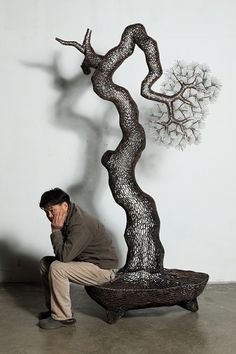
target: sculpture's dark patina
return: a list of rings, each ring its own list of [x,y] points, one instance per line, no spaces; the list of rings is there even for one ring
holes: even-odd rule
[[[136,181],[134,172],[136,164],[145,146],[145,131],[138,121],[139,112],[136,104],[126,89],[117,85],[112,81],[112,77],[117,68],[133,53],[136,43],[145,54],[149,71],[141,86],[141,93],[146,99],[166,103],[170,117],[173,113],[173,102],[177,99],[184,99],[183,94],[187,88],[193,87],[194,83],[182,85],[178,93],[171,96],[154,92],[151,88],[155,81],[161,76],[162,72],[156,41],[147,35],[144,27],[140,24],[135,24],[127,27],[123,32],[120,43],[103,56],[96,54],[90,44],[91,30],[87,31],[82,45],[76,42],[57,39],[61,44],[74,46],[85,55],[82,67],[85,74],[89,74],[92,68],[96,69],[92,76],[94,91],[102,98],[114,103],[119,113],[120,125],[123,135],[122,139],[115,151],[107,151],[102,158],[103,165],[107,168],[109,175],[109,184],[115,201],[126,211],[127,223],[124,236],[128,247],[128,252],[125,266],[118,272],[114,281],[100,286],[86,287],[88,294],[106,309],[108,322],[112,323],[124,314],[127,310],[154,306],[173,305],[177,304],[191,311],[198,311],[197,296],[203,291],[208,279],[208,274],[173,269],[169,270],[163,268],[164,250],[159,238],[160,222],[155,203],[153,199],[141,190]]]

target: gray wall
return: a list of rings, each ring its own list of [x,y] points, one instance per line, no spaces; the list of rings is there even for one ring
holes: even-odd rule
[[[52,254],[49,236],[49,224],[38,205],[41,192],[57,185],[71,193],[72,197],[84,207],[97,214],[110,230],[120,253],[121,264],[126,256],[126,247],[123,237],[126,219],[123,211],[113,200],[107,182],[107,173],[100,163],[100,158],[105,150],[115,148],[120,138],[117,113],[112,105],[99,99],[93,92],[89,77],[82,76],[80,66],[84,56],[73,48],[62,47],[54,40],[56,36],[81,42],[88,27],[92,29],[92,42],[98,53],[104,53],[118,43],[122,32],[126,25],[139,22],[144,24],[149,34],[158,41],[163,69],[167,69],[178,59],[208,64],[223,84],[218,101],[210,107],[201,145],[189,147],[182,152],[153,145],[148,137],[147,147],[137,168],[137,179],[141,187],[155,198],[161,218],[161,239],[166,251],[165,266],[208,272],[212,281],[236,281],[235,260],[235,199],[236,195],[235,178],[236,125],[234,103],[236,26],[235,21],[236,1],[197,1],[181,0],[177,1],[91,0],[84,1],[42,0],[0,0],[1,103],[0,108],[1,123],[0,138],[1,170],[0,199],[1,206],[0,241],[0,281],[38,280],[38,261],[44,254]],[[114,76],[116,82],[128,88],[139,105],[141,112],[147,112],[154,105],[139,96],[140,84],[147,72],[143,53],[137,49],[132,57],[127,60]]]

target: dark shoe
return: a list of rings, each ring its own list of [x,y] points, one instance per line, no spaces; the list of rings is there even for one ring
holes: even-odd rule
[[[41,312],[39,313],[38,318],[39,320],[46,319],[51,316],[51,311],[47,310],[49,311]]]
[[[76,321],[74,318],[58,321],[60,320],[55,320],[51,317],[48,317],[50,318],[43,319],[39,321],[39,327],[43,329],[56,329],[62,327],[70,327],[75,325]]]

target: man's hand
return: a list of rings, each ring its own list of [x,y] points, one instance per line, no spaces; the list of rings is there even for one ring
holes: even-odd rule
[[[52,220],[51,225],[52,232],[61,230],[64,224],[67,214],[65,211],[59,211],[55,214],[57,215],[54,215]]]

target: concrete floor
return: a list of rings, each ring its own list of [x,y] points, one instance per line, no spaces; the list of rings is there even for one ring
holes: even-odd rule
[[[72,285],[71,291],[74,310],[74,314],[77,320],[76,328],[63,328],[49,331],[40,329],[37,325],[37,313],[44,309],[42,291],[39,285],[25,284],[2,284],[0,288],[0,307],[1,311],[0,324],[0,354],[42,354],[47,353],[54,354],[84,354],[88,353],[95,354],[175,354],[236,354],[236,284],[218,285],[208,285],[204,292],[199,298],[199,312],[191,313],[177,306],[129,311],[127,315],[111,326],[105,322],[105,311],[89,298],[82,287]]]

